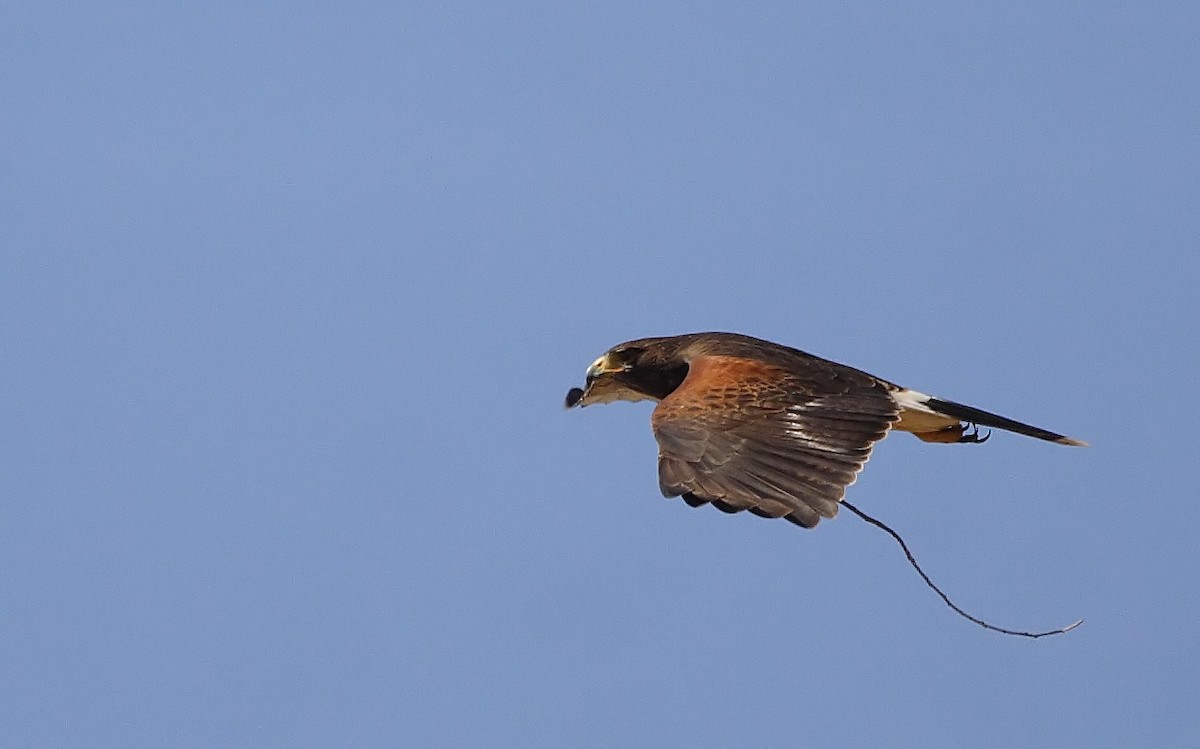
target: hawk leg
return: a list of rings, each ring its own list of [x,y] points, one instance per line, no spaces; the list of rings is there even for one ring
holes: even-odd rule
[[[980,444],[987,441],[991,435],[990,431],[981,437],[977,425],[971,422],[969,432],[966,424],[958,424],[949,426],[934,431],[914,433],[918,438],[924,441],[938,443],[955,443]]]
[[[958,443],[981,444],[990,439],[991,431],[989,431],[981,437],[979,428],[977,424],[971,423],[969,432],[964,432],[957,441]]]

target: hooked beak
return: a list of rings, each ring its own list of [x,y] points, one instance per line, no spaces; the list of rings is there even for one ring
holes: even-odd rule
[[[565,402],[566,409],[581,405],[586,405],[585,400],[592,390],[593,386],[602,376],[622,373],[631,369],[631,365],[614,361],[610,354],[606,353],[593,362],[587,369],[585,373],[585,388],[571,388],[567,395]]]
[[[585,373],[586,380],[589,384],[597,378],[605,374],[611,374],[626,371],[630,368],[626,365],[614,365],[609,354],[605,354],[593,362],[588,368]]]
[[[606,353],[593,362],[588,368],[585,373],[586,381],[588,385],[601,376],[609,374],[617,374],[625,372],[631,369],[631,364],[616,362],[610,353]]]

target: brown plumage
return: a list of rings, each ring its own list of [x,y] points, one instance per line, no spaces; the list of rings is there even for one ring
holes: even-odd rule
[[[909,390],[866,373],[795,349],[735,333],[699,333],[628,341],[609,350],[589,367],[585,389],[573,388],[567,395],[567,408],[621,400],[658,400],[651,422],[659,448],[660,488],[666,497],[682,496],[691,507],[710,503],[726,512],[748,511],[762,517],[783,517],[806,528],[837,514],[839,503],[870,455],[873,446],[894,428],[931,442],[982,442],[977,425],[989,426],[1073,446],[1085,443],[984,411]]]

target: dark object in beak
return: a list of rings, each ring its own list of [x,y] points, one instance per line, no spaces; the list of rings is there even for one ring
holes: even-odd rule
[[[577,387],[573,387],[568,391],[565,401],[565,408],[571,408],[577,405],[584,395],[584,390]]]

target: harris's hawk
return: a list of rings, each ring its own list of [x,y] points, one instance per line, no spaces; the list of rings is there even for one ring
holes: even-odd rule
[[[853,368],[782,345],[739,334],[712,332],[633,340],[613,347],[587,368],[585,388],[572,388],[565,399],[568,408],[622,400],[657,400],[651,423],[659,448],[658,466],[661,492],[668,497],[680,496],[694,508],[708,503],[727,513],[747,511],[762,517],[784,518],[807,529],[836,514],[845,491],[865,464],[875,443],[893,429],[909,432],[926,441],[944,443],[981,443],[979,424],[1062,444],[1082,446],[1087,443],[998,415],[908,389]]]

